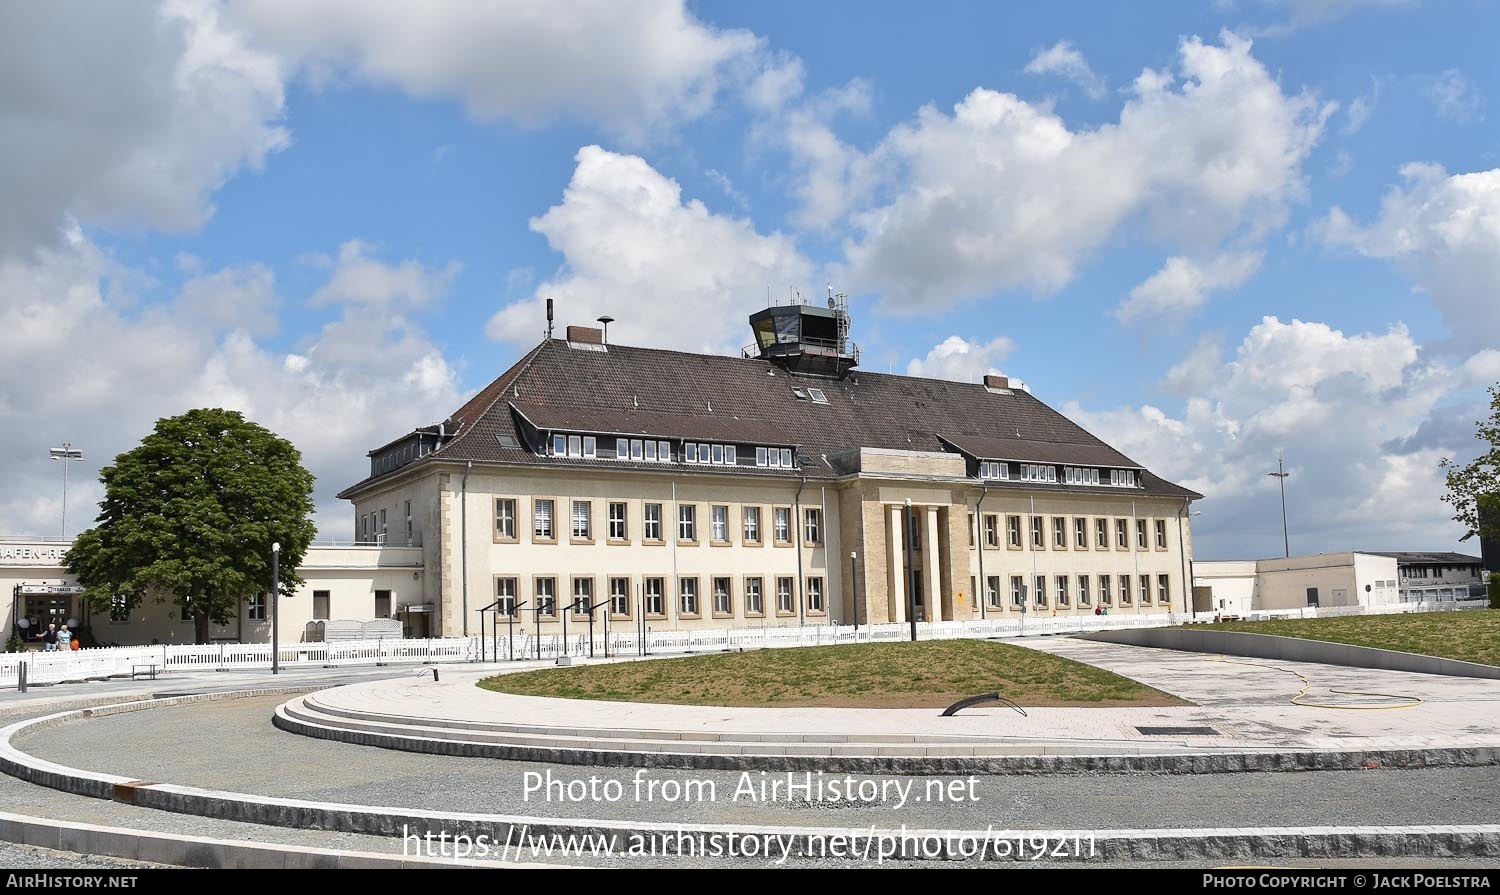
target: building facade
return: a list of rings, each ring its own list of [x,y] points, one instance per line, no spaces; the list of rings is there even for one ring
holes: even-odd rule
[[[756,344],[736,358],[606,344],[599,329],[568,327],[567,338],[545,340],[441,424],[416,430],[370,453],[371,475],[341,494],[354,504],[356,538],[421,549],[436,634],[478,633],[486,608],[549,633],[588,614],[633,628],[678,629],[771,625],[875,623],[979,618],[991,614],[1185,611],[1191,542],[1188,507],[1199,495],[1155,476],[1001,376],[970,384],[859,371],[842,311],[790,304],[752,317]]]
[[[1480,557],[1451,552],[1409,552],[1387,552],[1379,554],[1395,559],[1397,563],[1401,602],[1426,602],[1485,598],[1487,593],[1483,561]]]

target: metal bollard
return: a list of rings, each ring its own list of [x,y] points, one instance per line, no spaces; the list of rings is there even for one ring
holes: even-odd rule
[[[27,663],[23,661],[18,666],[18,691],[23,693],[27,692],[27,671],[28,667]]]

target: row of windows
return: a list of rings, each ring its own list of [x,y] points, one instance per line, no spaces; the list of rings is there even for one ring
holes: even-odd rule
[[[530,611],[542,620],[556,619],[561,611],[571,611],[575,617],[587,618],[591,612],[603,608],[613,620],[632,618],[637,604],[643,604],[645,618],[667,618],[668,577],[646,575],[634,589],[629,576],[608,576],[605,592],[596,603],[595,580],[592,576],[572,576],[569,602],[559,602],[558,577],[540,576],[533,579],[530,600],[521,599],[518,577],[495,577],[496,612],[502,617],[519,617]],[[678,617],[702,617],[705,604],[714,617],[765,616],[767,599],[771,600],[776,616],[796,615],[797,599],[794,576],[778,576],[771,579],[773,591],[768,594],[764,576],[746,576],[737,585],[733,576],[708,576],[706,593],[699,576],[681,576],[676,579],[675,607]],[[824,580],[820,575],[805,578],[803,595],[806,614],[826,614]]]
[[[1061,550],[1072,549],[1083,550],[1092,549],[1111,550],[1112,534],[1114,549],[1129,550],[1132,544],[1130,519],[1116,518],[1112,527],[1108,518],[1093,518],[1092,531],[1088,517],[1072,517],[1070,526],[1069,517],[1059,516],[1051,517],[1050,530],[1046,516],[1031,516],[1029,527],[1029,543],[1033,549],[1047,549],[1050,541],[1051,549]],[[1164,519],[1134,519],[1134,549],[1149,550],[1153,544],[1157,550],[1167,550],[1169,545],[1167,525]],[[1024,549],[1023,527],[1025,516],[1009,514],[1006,518],[1006,545],[1013,549]],[[983,541],[987,547],[996,548],[1000,546],[1000,515],[984,514],[982,525]],[[969,515],[971,544],[973,536],[973,514]]]
[[[1059,482],[1057,467],[1045,464],[1021,463],[1017,465],[1020,482],[1055,483]],[[1098,468],[1088,467],[1064,466],[1062,483],[1073,485],[1101,485],[1101,473]],[[1011,477],[1011,464],[1003,461],[982,461],[979,465],[979,475],[982,479],[1008,481]],[[1136,487],[1136,475],[1134,470],[1110,469],[1109,485],[1117,487]]]
[[[1037,607],[1070,608],[1075,605],[1079,607],[1099,606],[1104,607],[1114,605],[1117,598],[1120,605],[1131,605],[1134,600],[1143,605],[1150,605],[1154,599],[1161,605],[1170,605],[1170,579],[1167,574],[1141,575],[1120,574],[1080,575],[1035,576],[1029,586],[1026,576],[1010,576],[1010,607],[1018,609],[1029,603]],[[984,600],[989,608],[1002,609],[1002,576],[986,576]]]
[[[358,536],[358,542],[384,544],[388,542],[388,523],[387,510],[383,508],[360,516]],[[412,501],[408,500],[404,502],[404,525],[405,541],[407,546],[414,546],[414,523]]]
[[[668,440],[617,438],[615,442],[613,458],[641,462],[673,462],[672,445]],[[602,449],[596,436],[553,434],[551,456],[585,459],[609,458],[609,439],[605,439]],[[683,442],[682,462],[703,465],[738,465],[738,451],[736,445],[689,442]],[[756,447],[756,465],[760,467],[793,468],[793,452],[791,448]]]
[[[532,501],[532,541],[556,542],[555,499],[535,497]],[[609,542],[632,542],[630,507],[625,501],[608,501],[606,516],[606,537]],[[517,541],[517,498],[495,498],[494,539],[500,541]],[[592,541],[594,537],[594,502],[589,500],[571,500],[570,539],[577,541]],[[663,503],[647,502],[641,505],[640,524],[642,541],[664,542]],[[685,503],[677,506],[676,537],[679,542],[697,542],[699,538],[699,508],[697,504]],[[764,533],[761,506],[742,505],[738,521],[742,541],[754,544],[761,543]],[[730,506],[721,504],[709,505],[708,532],[711,543],[730,543]],[[777,545],[791,545],[792,507],[771,507],[771,535]],[[823,527],[822,508],[804,508],[802,537],[805,545],[820,545]]]

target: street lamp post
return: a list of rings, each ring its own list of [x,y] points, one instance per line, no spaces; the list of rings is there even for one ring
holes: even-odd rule
[[[272,667],[273,675],[279,674],[279,557],[281,548],[279,542],[274,542],[272,546],[273,561],[272,568],[272,586],[270,595],[272,628]]]
[[[66,517],[66,509],[69,465],[73,462],[80,461],[84,459],[81,449],[76,448],[66,441],[61,447],[49,449],[49,459],[62,462],[64,471],[63,480],[62,525],[62,539],[66,540],[67,536]]]
[[[1278,478],[1280,487],[1284,540],[1284,554],[1288,559],[1290,555],[1285,492],[1285,480],[1290,474],[1284,470],[1284,459],[1279,452],[1278,457],[1278,472],[1267,473],[1268,476]]]

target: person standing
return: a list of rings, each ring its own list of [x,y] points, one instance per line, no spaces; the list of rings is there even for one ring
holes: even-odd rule
[[[66,623],[65,623],[56,631],[56,644],[55,649],[67,652],[71,650],[72,635]]]
[[[49,624],[46,631],[42,633],[43,651],[53,651],[57,649],[58,637],[57,629],[55,624]]]

